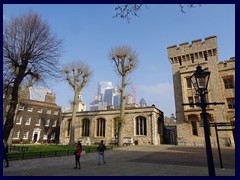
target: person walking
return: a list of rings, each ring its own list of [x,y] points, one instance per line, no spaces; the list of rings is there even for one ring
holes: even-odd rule
[[[78,165],[80,170],[81,169],[80,162],[80,158],[82,151],[82,145],[80,141],[79,140],[76,146],[76,148],[74,152],[75,156],[75,160],[76,166],[75,165],[74,169],[77,169]]]
[[[4,155],[4,160],[6,164],[5,167],[9,167],[8,154],[9,149],[8,148],[8,143],[4,140],[3,139],[3,143],[4,151],[3,149]]]
[[[106,151],[106,146],[104,144],[102,139],[101,142],[98,147],[97,149],[98,153],[98,165],[100,165],[100,160],[102,156],[103,164],[105,164],[106,163],[104,153],[105,149]]]

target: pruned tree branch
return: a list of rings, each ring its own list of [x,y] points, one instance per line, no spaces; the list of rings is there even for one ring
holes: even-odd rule
[[[112,17],[115,18],[117,18],[118,17],[122,19],[127,20],[128,23],[130,23],[131,19],[131,17],[138,17],[139,15],[139,13],[143,6],[145,6],[148,10],[148,6],[145,4],[120,4],[115,7],[116,14]],[[201,4],[179,4],[180,8],[182,13],[186,13],[185,9],[186,7],[190,8],[194,8],[198,6],[201,6]]]

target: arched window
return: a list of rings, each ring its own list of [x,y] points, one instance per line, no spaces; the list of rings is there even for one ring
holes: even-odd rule
[[[82,122],[82,136],[89,136],[90,122],[90,120],[88,119],[83,119]]]
[[[67,122],[67,136],[70,136],[71,123],[71,119],[68,119]]]
[[[135,128],[136,130],[136,135],[147,135],[147,126],[146,122],[147,122],[145,117],[139,116],[137,117],[136,118]]]
[[[115,117],[113,121],[113,135],[114,137],[118,135],[117,134],[119,131],[119,127],[120,117]]]
[[[101,118],[99,118],[98,120],[97,118],[96,132],[96,136],[106,137],[105,136],[105,119]]]

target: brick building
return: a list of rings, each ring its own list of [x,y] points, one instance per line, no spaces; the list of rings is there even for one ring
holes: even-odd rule
[[[14,126],[12,132],[12,143],[51,143],[49,142],[55,143],[59,141],[61,111],[61,107],[56,104],[55,101],[56,98],[54,94],[47,92],[44,94],[45,98],[44,101],[30,99],[30,92],[28,87],[20,96],[19,103],[17,107],[17,112],[15,117]]]
[[[174,91],[177,126],[177,138],[178,144],[197,146],[205,146],[204,131],[202,125],[201,127],[202,121],[200,115],[201,111],[200,107],[195,105],[189,106],[183,106],[182,103],[195,103],[199,101],[199,99],[191,83],[190,77],[196,69],[197,65],[201,65],[203,70],[205,69],[211,72],[208,87],[209,91],[206,98],[208,102],[224,102],[224,105],[208,105],[207,110],[209,122],[234,123],[235,121],[235,58],[231,58],[220,62],[218,60],[218,55],[217,36],[206,37],[204,42],[200,39],[192,41],[192,44],[187,43],[182,43],[178,46],[176,45],[168,47],[168,57],[172,67],[172,71],[174,87]],[[227,146],[234,145],[234,140],[232,131],[222,131],[218,133],[219,137],[220,143]],[[214,127],[210,127],[210,133],[212,146],[216,146],[216,135]]]

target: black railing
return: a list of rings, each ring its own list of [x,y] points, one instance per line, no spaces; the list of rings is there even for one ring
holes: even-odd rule
[[[15,145],[9,147],[9,152],[16,151],[28,151],[28,147],[18,146],[13,146]]]
[[[43,151],[33,152],[23,151],[14,153],[10,153],[8,154],[8,158],[10,161],[13,160],[27,159],[42,158],[50,157],[65,156],[72,155],[74,154],[74,150],[72,150],[66,149],[68,150],[63,150],[47,151]],[[91,147],[89,148],[83,148],[83,152],[84,150],[86,154],[87,153],[95,152],[97,151],[97,147]],[[113,148],[113,146],[108,146],[107,149],[108,150]]]

